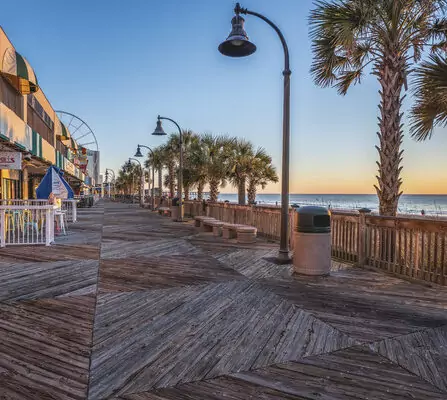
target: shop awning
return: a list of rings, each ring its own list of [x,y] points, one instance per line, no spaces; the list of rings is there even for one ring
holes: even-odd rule
[[[70,140],[71,148],[76,154],[78,150],[78,145],[76,141],[71,137]]]
[[[60,124],[59,128],[57,131],[56,136],[58,140],[62,141],[66,141],[71,140],[71,136],[69,131],[65,124],[60,121],[59,120]],[[71,146],[71,141],[70,144]]]
[[[27,60],[12,48],[8,48],[5,52],[3,58],[1,72],[4,77],[22,94],[28,94],[36,92],[39,90],[38,82],[34,72]]]

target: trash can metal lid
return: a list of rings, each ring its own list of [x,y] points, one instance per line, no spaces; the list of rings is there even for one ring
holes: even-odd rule
[[[329,210],[323,207],[313,206],[306,206],[300,208],[296,210],[297,216],[297,224],[295,228],[296,232],[311,233],[327,233],[331,231],[330,214]]]

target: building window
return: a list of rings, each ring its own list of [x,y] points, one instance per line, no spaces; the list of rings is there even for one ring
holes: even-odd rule
[[[35,97],[31,94],[29,95],[28,96],[28,104],[34,109],[36,113],[53,132],[54,129],[54,123],[50,117],[45,111],[42,106]]]
[[[13,111],[23,120],[23,96],[17,91],[15,89],[3,76],[0,76],[0,101],[6,105],[7,107]]]

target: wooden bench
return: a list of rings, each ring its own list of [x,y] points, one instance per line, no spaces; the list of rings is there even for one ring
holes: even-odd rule
[[[206,216],[196,216],[195,218],[194,216],[195,223],[195,227],[201,227],[202,225],[202,221],[205,219],[213,219],[214,221],[214,218]]]
[[[237,236],[237,227],[241,225],[236,224],[224,223],[222,226],[222,234],[223,238],[228,239],[236,238]]]
[[[171,216],[171,209],[168,207],[159,207],[158,210],[159,215],[167,216]]]
[[[213,236],[220,236],[221,234],[221,227],[225,224],[221,221],[217,220],[205,219],[207,220],[203,220],[204,231],[207,232],[213,232]]]
[[[251,243],[255,243],[256,241],[257,232],[257,228],[250,226],[239,226],[236,228],[237,234],[237,242],[240,243],[246,244]]]

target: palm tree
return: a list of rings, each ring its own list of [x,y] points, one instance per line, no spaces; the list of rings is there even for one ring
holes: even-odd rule
[[[203,197],[204,188],[208,180],[207,171],[208,156],[207,147],[203,139],[203,136],[197,136],[195,141],[192,142],[189,151],[189,160],[192,166],[193,170],[193,174],[191,178],[193,182],[193,186],[197,186],[197,200],[202,201]]]
[[[210,193],[210,202],[216,202],[218,198],[219,188],[225,186],[230,173],[231,147],[235,141],[225,136],[214,136],[210,134],[206,134],[201,137],[202,149],[205,160],[206,168],[206,173],[209,185]]]
[[[174,197],[175,192],[176,172],[176,166],[178,155],[178,147],[179,143],[178,136],[179,135],[171,134],[169,138],[167,143],[161,146],[162,150],[162,156],[164,164],[168,171],[168,173],[165,179],[164,184],[169,188],[170,198]]]
[[[403,89],[407,87],[407,78],[411,71],[412,65],[420,61],[424,53],[425,46],[438,46],[445,42],[447,34],[447,20],[442,17],[447,0],[322,0],[316,2],[316,7],[310,14],[311,35],[314,58],[311,69],[316,84],[324,87],[335,86],[340,94],[345,95],[351,85],[359,83],[369,66],[377,77],[380,86],[379,129],[378,135],[380,144],[377,148],[379,155],[379,173],[377,177],[378,182],[375,186],[379,200],[379,208],[382,215],[394,216],[397,212],[398,201],[401,194],[400,188],[402,182],[400,178],[402,154],[400,147],[402,142],[402,113]]]
[[[277,183],[279,180],[276,169],[272,164],[272,159],[266,152],[264,148],[258,148],[251,162],[251,166],[250,170],[248,174],[248,200],[249,204],[253,204],[255,202],[256,198],[257,189],[259,186],[263,189],[265,189],[266,185],[271,182]]]
[[[131,194],[135,194],[135,189],[138,189],[138,182],[140,182],[141,170],[140,166],[129,162],[125,162],[118,171],[118,175],[116,181],[116,185],[117,189],[124,193],[126,195]]]
[[[431,138],[434,127],[439,126],[443,127],[447,126],[447,58],[435,54],[430,56],[430,60],[423,63],[416,71],[416,77],[415,104],[411,111],[411,131],[412,135],[416,140],[421,141]]]
[[[157,146],[159,147],[154,148],[152,152],[153,153],[149,152],[148,158],[145,163],[146,168],[148,168],[153,165],[158,172],[158,178],[159,196],[161,197],[163,189],[162,186],[162,173],[164,164],[163,157],[163,149],[161,146]]]
[[[183,143],[183,187],[185,200],[189,200],[190,190],[196,185],[197,181],[197,168],[195,164],[196,158],[193,153],[197,147],[197,145],[200,141],[199,136],[190,130],[182,131]]]
[[[252,166],[253,157],[255,156],[254,148],[252,143],[244,139],[235,139],[232,151],[232,168],[230,174],[230,181],[238,189],[238,204],[242,205],[246,205],[246,188],[247,178]]]
[[[175,188],[178,175],[178,167],[180,155],[180,137],[178,133],[175,133],[170,135],[167,142],[163,147],[163,159],[166,166],[168,170],[168,174],[165,178],[165,185],[169,187],[170,195],[172,198],[175,194]],[[189,151],[187,150],[191,145],[191,143],[196,135],[190,130],[184,130],[182,133],[183,146],[184,164],[186,164]],[[184,171],[185,174],[185,168]]]

